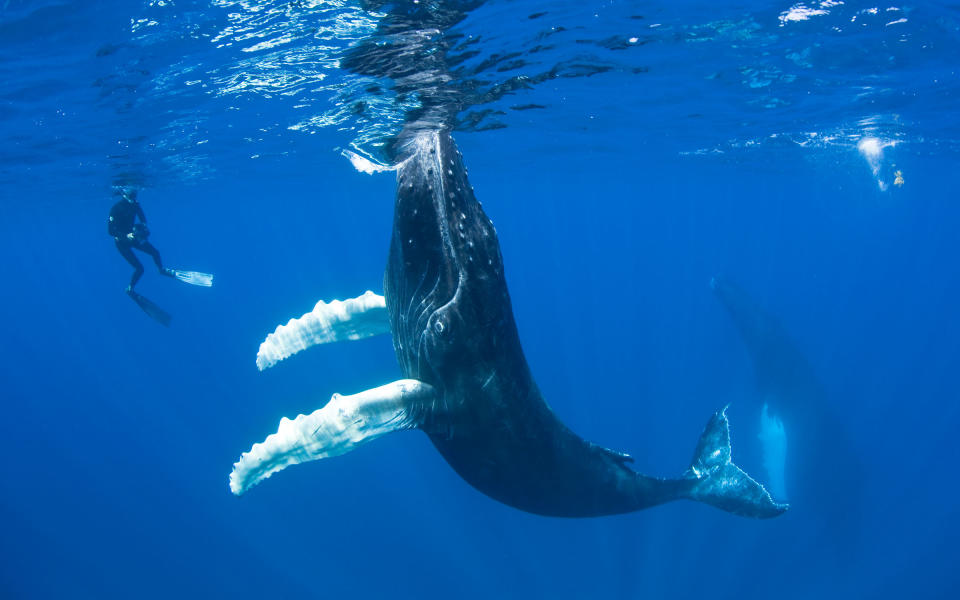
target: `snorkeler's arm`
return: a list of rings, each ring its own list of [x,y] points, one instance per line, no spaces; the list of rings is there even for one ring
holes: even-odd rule
[[[136,205],[137,215],[139,218],[141,223],[146,224],[147,222],[145,215],[142,209],[142,206],[137,201]]]
[[[117,213],[118,215],[117,205],[114,205],[111,209],[109,214],[107,228],[108,235],[119,241],[120,237],[124,234],[120,230],[117,220]]]

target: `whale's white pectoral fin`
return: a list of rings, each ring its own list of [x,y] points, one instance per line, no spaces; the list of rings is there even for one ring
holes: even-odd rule
[[[436,395],[432,386],[415,380],[405,379],[352,395],[334,394],[324,407],[308,415],[300,415],[294,420],[283,418],[276,433],[269,436],[261,443],[256,444],[235,463],[229,481],[231,491],[238,496],[272,474],[292,465],[344,454],[363,444],[391,432],[412,429],[419,426],[432,409]]]
[[[356,340],[390,332],[390,327],[384,297],[368,291],[361,296],[343,301],[334,300],[329,303],[319,301],[312,311],[296,319],[292,319],[285,325],[278,326],[274,332],[268,335],[259,348],[256,361],[259,369],[263,370],[292,355],[315,345],[346,340]]]

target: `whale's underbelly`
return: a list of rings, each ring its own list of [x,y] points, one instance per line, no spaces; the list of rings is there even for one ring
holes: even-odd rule
[[[544,515],[569,517],[619,513],[631,510],[632,502],[621,493],[635,475],[609,458],[568,429],[547,406],[531,379],[526,386],[507,381],[495,388],[495,393],[473,394],[448,390],[447,394],[458,394],[460,405],[454,409],[451,425],[424,429],[437,449],[458,475],[479,491],[503,503],[525,511]],[[445,405],[455,404],[456,400],[446,400]]]

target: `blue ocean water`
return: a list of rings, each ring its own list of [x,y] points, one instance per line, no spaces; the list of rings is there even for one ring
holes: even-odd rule
[[[0,4],[0,226],[3,327],[0,434],[6,459],[0,483],[0,598],[334,597],[389,598],[957,598],[957,431],[960,322],[957,315],[960,210],[952,182],[960,154],[960,9],[948,3],[520,2],[172,1],[6,1]],[[753,356],[709,284],[718,275],[739,285],[778,322],[818,383],[818,404],[801,405],[829,427],[789,442],[787,455],[823,470],[792,481],[790,512],[773,520],[746,520],[700,504],[677,502],[624,516],[561,520],[523,513],[482,495],[457,476],[420,432],[392,434],[339,458],[293,467],[237,499],[226,484],[238,455],[275,430],[279,419],[319,409],[333,392],[354,393],[401,377],[387,337],[313,348],[261,374],[253,361],[266,333],[324,300],[382,291],[396,183],[392,173],[362,174],[343,156],[344,150],[388,166],[390,138],[437,106],[460,146],[478,197],[497,228],[521,341],[538,384],[558,417],[586,439],[634,455],[636,470],[664,477],[682,473],[708,416],[729,402],[734,458],[760,479],[758,365],[775,352]],[[166,264],[215,273],[212,289],[185,286],[148,270],[136,289],[174,315],[168,329],[152,321],[123,293],[131,272],[104,229],[117,186],[135,186]],[[442,55],[448,68],[438,80],[431,57]],[[398,14],[405,27],[383,29]]]

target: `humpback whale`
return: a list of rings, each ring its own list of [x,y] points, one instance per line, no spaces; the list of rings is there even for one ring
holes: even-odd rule
[[[780,502],[789,499],[798,517],[806,519],[808,533],[816,535],[818,530],[830,544],[853,542],[857,536],[856,515],[858,511],[861,466],[850,440],[812,367],[779,319],[765,309],[740,286],[726,278],[717,276],[710,281],[711,288],[731,318],[743,341],[753,365],[757,392],[755,400],[747,406],[758,415],[758,433],[763,463],[771,482],[770,491]]]
[[[688,469],[675,479],[663,479],[639,473],[629,468],[630,456],[583,440],[559,420],[542,397],[523,354],[507,288],[497,233],[472,191],[461,156],[448,130],[418,130],[406,139],[398,168],[392,237],[383,284],[383,298],[371,293],[343,302],[319,303],[312,312],[277,328],[262,345],[258,361],[263,369],[312,344],[365,337],[389,331],[404,379],[352,395],[334,394],[326,405],[311,414],[282,420],[277,431],[242,455],[230,475],[230,490],[238,495],[289,465],[340,455],[387,433],[415,429],[424,432],[448,463],[470,485],[493,499],[526,512],[555,517],[588,517],[632,512],[679,499],[700,501],[738,515],[761,518],[783,514],[787,505],[775,502],[765,488],[733,463],[725,407],[709,418]]]

